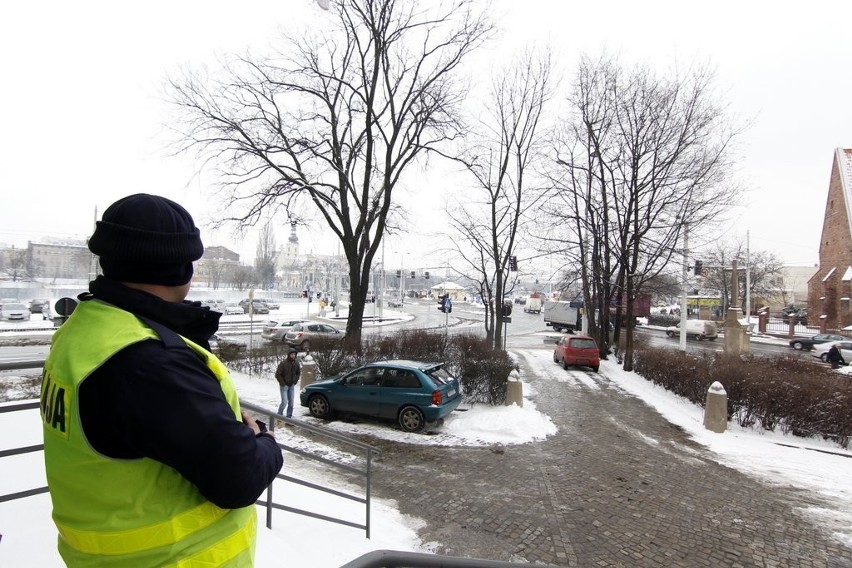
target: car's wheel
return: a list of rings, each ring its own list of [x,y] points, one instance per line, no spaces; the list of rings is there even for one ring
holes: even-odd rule
[[[563,358],[562,363],[563,369],[567,370],[569,368],[569,364],[567,362],[565,358]]]
[[[311,346],[311,345],[310,341],[306,340],[300,344],[300,349],[303,351],[309,351]]]
[[[557,356],[555,351],[553,354],[553,361],[558,364],[559,360]]]
[[[599,370],[599,366],[594,366],[596,367],[592,367],[592,369],[596,374]]]
[[[316,418],[327,418],[330,414],[330,405],[324,395],[316,394],[310,397],[308,401],[308,407],[311,415]]]
[[[425,425],[425,419],[423,413],[418,408],[411,406],[407,406],[401,410],[398,417],[398,421],[401,429],[407,432],[418,432],[422,430]]]
[[[803,344],[799,341],[794,341],[791,345],[794,349],[798,350],[802,350],[803,348]]]
[[[820,355],[820,359],[824,362],[828,362],[827,355],[827,353],[824,353]]]
[[[674,333],[673,331],[667,331],[666,333],[669,338],[673,338],[675,334]]]

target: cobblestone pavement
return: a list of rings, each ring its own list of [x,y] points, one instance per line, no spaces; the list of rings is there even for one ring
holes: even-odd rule
[[[570,383],[536,379],[522,360],[522,375],[538,393],[534,403],[558,426],[560,432],[539,443],[489,448],[410,446],[373,441],[385,451],[374,476],[374,490],[380,497],[396,499],[401,512],[424,519],[428,525],[419,532],[423,541],[441,544],[435,551],[451,555],[585,567],[600,566],[852,567],[852,552],[796,512],[797,508],[816,505],[813,496],[796,489],[767,485],[712,460],[710,454],[640,400],[616,388],[603,377]]]

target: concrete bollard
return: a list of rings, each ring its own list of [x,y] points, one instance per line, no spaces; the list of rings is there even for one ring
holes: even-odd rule
[[[716,381],[709,388],[706,397],[704,416],[704,425],[706,429],[718,433],[722,433],[726,431],[727,425],[727,394],[720,382]]]
[[[519,407],[523,407],[523,385],[518,376],[517,372],[513,371],[510,375],[509,379],[507,383],[507,388],[505,401],[505,405],[509,406],[516,403]]]
[[[310,355],[305,355],[302,361],[302,364],[300,378],[300,384],[302,388],[315,382],[317,373],[317,366],[313,359]]]

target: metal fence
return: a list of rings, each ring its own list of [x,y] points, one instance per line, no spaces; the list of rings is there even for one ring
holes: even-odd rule
[[[362,453],[363,459],[361,467],[340,463],[317,454],[279,442],[278,446],[284,451],[317,462],[361,479],[364,487],[364,496],[356,495],[323,486],[285,474],[278,474],[277,479],[365,505],[365,523],[328,516],[288,506],[273,500],[273,482],[267,489],[265,499],[258,499],[257,504],[266,507],[266,527],[272,529],[272,510],[279,510],[364,530],[367,538],[370,538],[371,525],[370,520],[372,459],[381,455],[381,450],[370,445],[347,437],[339,433],[289,419],[263,407],[241,400],[241,407],[267,418],[269,424],[273,426],[278,421],[331,440]],[[495,561],[486,559],[453,557],[434,554],[384,550],[375,550],[344,564],[341,568],[418,568],[505,568],[521,566],[535,568],[559,568],[552,565]],[[47,486],[40,486],[0,495],[0,503],[21,499],[49,492]],[[0,413],[18,412],[39,409],[39,401],[30,400],[0,404]],[[0,459],[43,451],[43,444],[35,444],[0,451]],[[0,371],[39,368],[43,367],[43,361],[28,361],[13,363],[0,363]]]
[[[360,467],[341,463],[307,451],[279,442],[278,446],[284,451],[355,476],[363,481],[364,496],[354,495],[285,474],[279,472],[277,479],[358,503],[363,504],[365,508],[365,522],[361,523],[324,515],[274,502],[273,497],[273,483],[268,487],[265,500],[258,499],[257,503],[267,507],[266,524],[268,528],[272,528],[272,510],[276,509],[364,530],[366,534],[366,538],[370,538],[371,475],[373,458],[381,455],[382,450],[333,431],[313,426],[300,421],[287,418],[263,407],[244,401],[239,401],[242,408],[264,416],[273,429],[277,420],[320,437],[331,439],[362,454],[362,462]]]
[[[278,446],[281,450],[321,464],[330,468],[352,475],[361,480],[364,491],[364,495],[355,495],[282,473],[277,474],[276,479],[295,484],[364,505],[364,523],[324,515],[290,506],[274,501],[273,494],[274,482],[267,489],[265,498],[258,499],[257,504],[267,508],[266,527],[272,528],[273,510],[279,510],[310,517],[347,526],[365,531],[366,538],[370,538],[371,525],[370,520],[372,459],[381,455],[381,450],[341,434],[284,417],[266,408],[241,400],[241,407],[266,417],[273,428],[276,420],[306,431],[315,436],[333,440],[338,444],[351,449],[363,457],[359,466],[335,462],[319,454],[278,442]],[[0,503],[24,498],[48,492],[46,485],[19,491],[0,495]],[[0,459],[43,451],[43,443],[0,450]],[[0,405],[0,413],[20,412],[39,408],[39,401],[28,400]],[[44,361],[33,360],[11,363],[0,363],[0,371],[41,368]]]
[[[345,564],[340,568],[518,568],[519,566],[535,568],[559,568],[555,566],[536,563],[520,563],[497,561],[484,559],[441,556],[433,554],[386,550],[376,550],[365,554]]]

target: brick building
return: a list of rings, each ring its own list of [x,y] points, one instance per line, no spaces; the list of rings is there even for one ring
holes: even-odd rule
[[[808,283],[808,303],[809,315],[819,322],[822,329],[839,329],[852,324],[852,231],[852,149],[837,148],[834,155],[819,251],[819,267]]]

